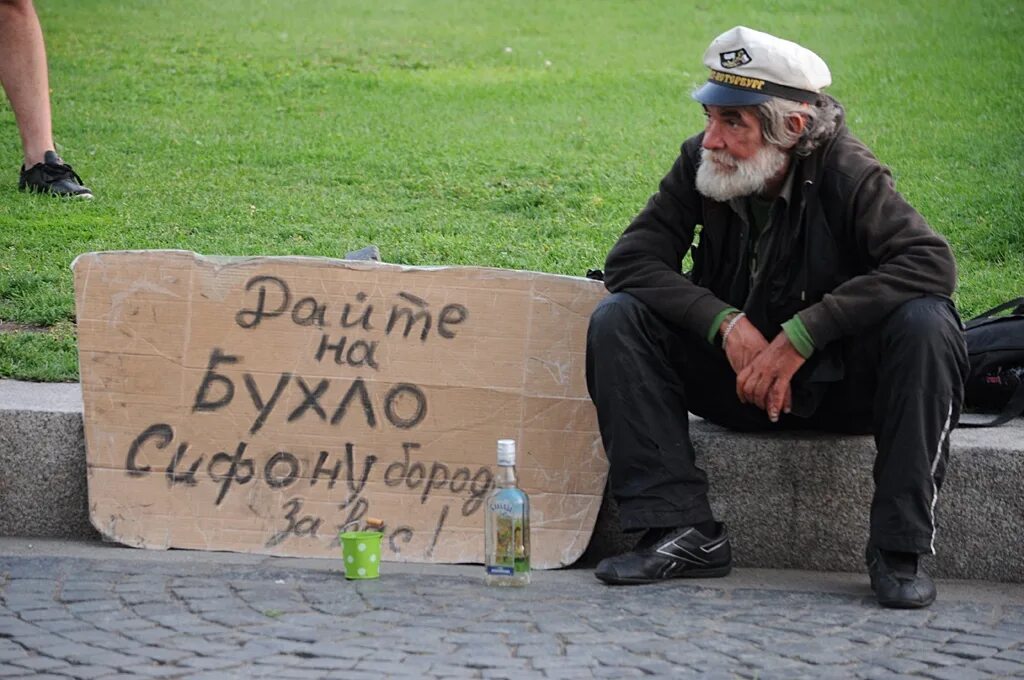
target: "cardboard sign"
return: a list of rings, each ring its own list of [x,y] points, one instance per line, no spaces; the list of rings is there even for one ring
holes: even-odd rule
[[[314,258],[209,258],[182,251],[86,253],[73,263],[92,522],[104,536],[135,547],[225,550],[285,555],[338,557],[338,531],[361,527],[368,516],[384,519],[383,559],[455,563],[483,561],[483,500],[494,484],[497,438],[517,439],[520,485],[530,494],[533,566],[545,569],[573,563],[587,546],[601,501],[607,468],[584,376],[585,333],[589,314],[605,292],[601,283],[580,278],[481,268],[420,268]]]

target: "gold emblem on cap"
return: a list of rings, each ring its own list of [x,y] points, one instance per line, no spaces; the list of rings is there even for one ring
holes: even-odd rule
[[[718,71],[712,70],[709,79],[712,81],[746,89],[759,91],[763,89],[766,82],[765,80],[724,73]]]

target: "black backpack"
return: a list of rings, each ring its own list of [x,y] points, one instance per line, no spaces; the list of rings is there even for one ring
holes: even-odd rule
[[[979,427],[1000,425],[1024,413],[1024,296],[1005,303],[987,311],[967,322],[965,334],[970,364],[969,374],[965,386],[965,405],[968,409],[998,413],[995,418],[978,419],[976,415],[961,418],[960,425],[964,427]]]

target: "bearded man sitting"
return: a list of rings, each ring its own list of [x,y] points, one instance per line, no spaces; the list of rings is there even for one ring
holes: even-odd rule
[[[883,607],[927,607],[936,598],[935,584],[920,567],[919,556],[934,552],[935,506],[947,465],[950,432],[959,420],[967,361],[961,323],[950,297],[957,277],[949,244],[896,192],[890,173],[846,127],[842,105],[821,90],[831,84],[830,70],[818,55],[792,42],[739,26],[715,39],[703,57],[710,79],[692,95],[705,108],[706,129],[683,143],[681,153],[651,199],[618,240],[606,258],[605,279],[610,295],[592,312],[587,343],[587,380],[610,465],[609,480],[624,530],[644,532],[633,551],[601,561],[594,575],[608,584],[652,583],[672,578],[725,576],[733,563],[728,532],[710,511],[707,474],[695,464],[687,411],[735,430],[811,429],[874,434],[877,450],[866,559],[872,587]],[[692,272],[681,274],[683,258],[695,243]]]

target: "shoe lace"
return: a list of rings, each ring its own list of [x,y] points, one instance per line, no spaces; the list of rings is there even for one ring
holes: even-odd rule
[[[42,173],[44,176],[44,181],[49,184],[65,179],[73,178],[75,182],[80,185],[84,184],[82,179],[73,169],[69,164],[63,163],[56,165],[45,163],[42,166]]]

